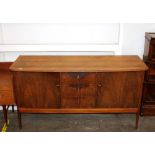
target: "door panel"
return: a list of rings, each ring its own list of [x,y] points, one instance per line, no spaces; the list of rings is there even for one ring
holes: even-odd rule
[[[60,99],[59,93],[60,89],[58,86],[59,86],[59,73],[40,73],[22,72],[18,72],[14,73],[14,78],[16,94],[19,97],[15,97],[17,98],[17,103],[19,107],[28,108],[58,108],[60,107],[60,103],[59,99]]]
[[[98,89],[97,94],[97,103],[96,107],[99,108],[104,108],[117,107],[118,104],[119,106],[119,92],[116,88],[120,85],[118,82],[117,83],[115,82],[118,81],[117,77],[112,73],[99,73],[97,76],[97,83],[98,83],[97,85]]]
[[[142,87],[143,80],[144,74],[143,72],[118,72],[116,73],[98,73],[97,78],[98,85],[97,102],[97,107],[106,108],[133,108],[140,104]]]

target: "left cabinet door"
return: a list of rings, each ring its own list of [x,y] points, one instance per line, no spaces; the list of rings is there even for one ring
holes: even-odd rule
[[[17,104],[20,108],[59,108],[60,106],[60,89],[59,91],[60,78],[59,73],[55,73],[35,72],[14,72],[13,76],[14,78],[14,88],[15,96]]]

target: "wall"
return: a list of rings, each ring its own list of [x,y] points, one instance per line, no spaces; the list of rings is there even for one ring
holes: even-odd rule
[[[137,54],[142,57],[144,50],[144,46],[145,32],[155,32],[155,23],[153,24],[154,23],[147,24],[142,23],[138,24],[123,24],[122,33],[122,41],[121,50],[123,55],[128,55],[132,54],[133,55],[137,55]]]
[[[34,54],[41,55],[122,55],[120,54],[126,55],[133,54],[142,57],[144,49],[144,38],[145,32],[155,32],[155,24],[147,24],[143,23],[139,24],[125,23],[126,24],[120,23],[108,23],[110,24],[102,23],[62,23],[56,24],[0,24],[0,61],[13,61],[20,55],[36,55]]]

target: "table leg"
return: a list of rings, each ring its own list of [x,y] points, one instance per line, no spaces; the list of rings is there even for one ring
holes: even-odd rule
[[[12,105],[12,112],[14,112],[14,105]]]
[[[135,128],[138,129],[139,119],[139,113],[136,113],[136,124]]]
[[[22,125],[21,114],[19,110],[17,110],[18,112],[18,118],[19,128],[22,129]]]
[[[3,107],[4,120],[5,120],[6,125],[8,125],[8,120],[7,122],[8,119],[7,114],[7,110],[6,105],[1,106]]]

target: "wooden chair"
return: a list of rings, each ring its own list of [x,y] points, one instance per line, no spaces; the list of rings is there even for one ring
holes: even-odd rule
[[[14,113],[14,106],[15,104],[13,92],[12,77],[13,77],[11,72],[10,72],[9,68],[12,63],[13,62],[0,62],[0,104],[3,108],[4,119],[7,126],[8,122],[8,118],[7,113],[9,106],[12,106],[12,110]]]

